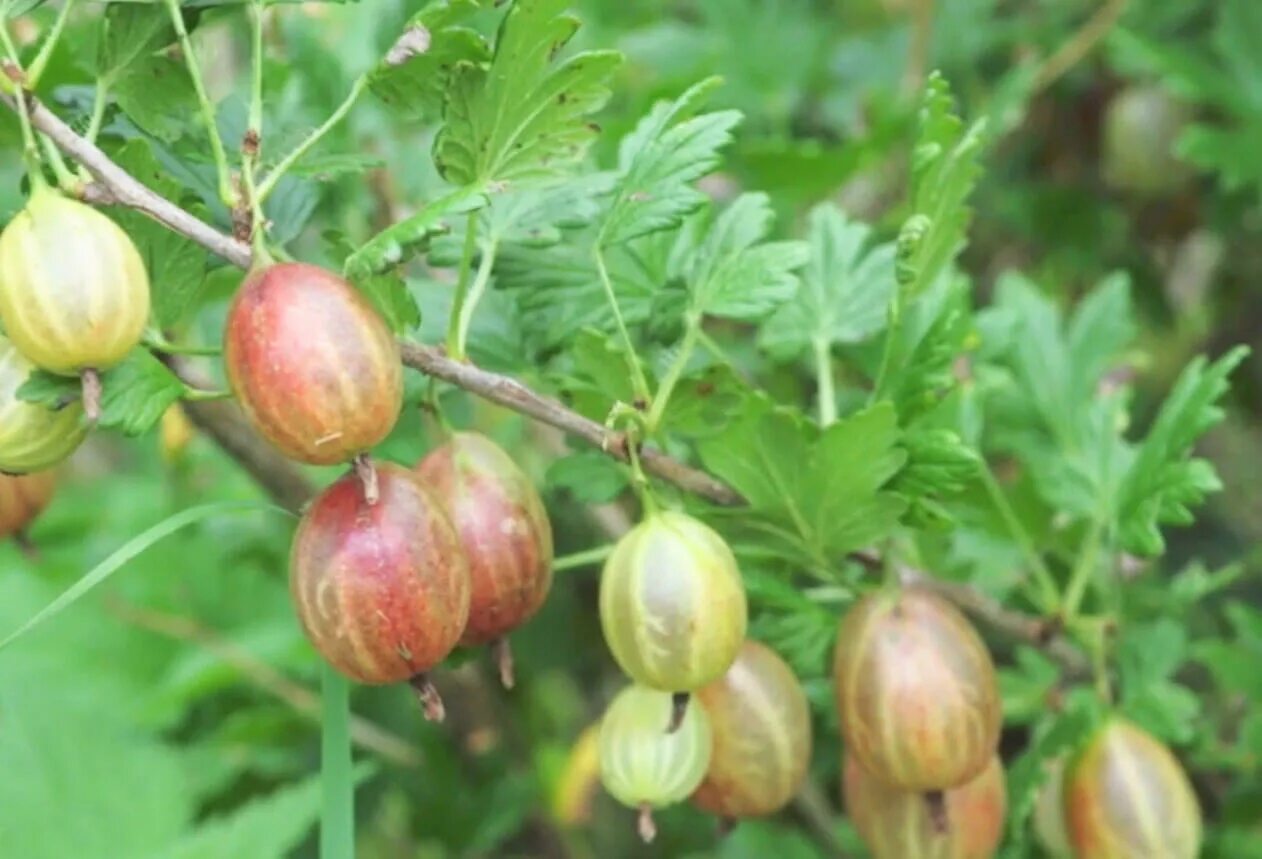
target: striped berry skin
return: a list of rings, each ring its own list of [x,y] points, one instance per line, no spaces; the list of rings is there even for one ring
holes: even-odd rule
[[[551,525],[541,498],[529,479],[504,450],[488,438],[478,433],[460,432],[425,457],[415,469],[424,484],[443,505],[457,531],[473,577],[469,620],[461,640],[464,645],[484,644],[506,634],[533,616],[544,603],[552,582],[553,541]]]
[[[706,778],[691,799],[701,809],[726,819],[771,815],[784,807],[799,790],[808,768],[813,745],[809,706],[803,689],[788,665],[771,649],[757,641],[747,639],[727,674],[698,691],[697,698],[709,717],[714,739],[712,759]]]
[[[41,513],[51,500],[55,489],[55,475],[50,470],[21,476],[0,475],[0,539],[7,538],[23,530]]]
[[[29,361],[46,371],[74,376],[87,369],[105,370],[119,363],[140,341],[150,313],[149,279],[142,258],[129,236],[103,213],[42,186],[34,191],[28,204],[0,234],[0,318],[9,337]]]
[[[303,629],[315,648],[341,673],[363,684],[385,684],[410,680],[441,662],[458,642],[468,616],[470,585],[468,568],[455,531],[444,512],[411,470],[385,462],[378,464],[379,499],[374,505],[366,502],[360,480],[351,473],[334,483],[314,500],[300,522],[292,548],[290,568],[291,595]]]
[[[56,411],[18,399],[17,393],[35,367],[9,341],[0,335],[0,471],[16,475],[44,470],[66,459],[80,444],[87,432],[82,406],[76,401]]]
[[[1138,726],[1114,716],[1099,729],[1067,769],[1063,791],[1069,839],[1077,859],[1152,859],[1193,859],[1199,854],[1202,826],[1201,810],[1187,775],[1169,749]]]
[[[834,688],[846,746],[866,770],[892,786],[914,791],[940,791],[963,784],[982,772],[997,748],[1001,721],[1001,706],[993,663],[980,637],[960,612],[944,600],[921,588],[874,592],[855,603],[842,619],[834,660]]]
[[[233,300],[225,326],[224,359],[231,388],[257,430],[290,458],[316,466],[346,462],[381,442],[394,427],[402,406],[402,369],[399,347],[389,329],[367,300],[346,281],[319,267],[301,263],[278,263],[250,272]]]
[[[701,707],[688,708],[678,731],[669,734],[663,731],[671,711],[671,695],[633,684],[621,691],[610,704],[601,722],[598,741],[601,780],[607,791],[623,804],[633,808],[644,806],[659,808],[684,800],[693,792],[704,777],[711,758],[712,736],[708,717]]]
[[[721,676],[730,668],[744,639],[747,622],[746,595],[735,557],[723,539],[704,523],[684,513],[670,511],[653,513],[619,540],[603,569],[598,600],[604,637],[622,671],[638,683],[661,691],[692,692]]]
[[[944,792],[944,818],[935,822],[925,795],[887,785],[866,771],[852,755],[847,755],[844,763],[843,799],[846,810],[864,842],[876,859],[988,859],[995,855],[1002,837],[1007,806],[1005,777],[1000,759],[993,755],[981,773],[968,782]]]

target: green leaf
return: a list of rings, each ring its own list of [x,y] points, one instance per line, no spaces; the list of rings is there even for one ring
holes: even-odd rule
[[[130,540],[86,573],[73,585],[48,605],[0,641],[0,649],[7,647],[30,631],[77,601],[155,543],[186,526],[217,515],[268,510],[287,512],[273,505],[256,502],[229,501],[202,505],[186,509],[161,521]]]
[[[602,453],[584,450],[556,460],[549,466],[546,476],[548,486],[555,489],[568,491],[578,502],[586,504],[602,504],[615,500],[628,486],[628,477],[625,469]]]
[[[120,108],[140,129],[161,140],[171,142],[180,136],[197,109],[196,94],[185,62],[164,56],[154,55],[141,58],[129,65],[116,76],[110,90]]]
[[[405,334],[419,325],[421,321],[421,312],[413,295],[404,279],[396,274],[388,273],[360,278],[354,281],[356,287],[368,297],[395,334]]]
[[[107,4],[102,19],[101,35],[96,61],[97,78],[111,79],[141,60],[149,59],[154,53],[176,41],[176,34],[165,6],[161,3],[138,3],[116,2]]]
[[[967,128],[953,110],[953,98],[947,81],[935,71],[928,80],[920,114],[920,129],[912,161],[912,214],[905,223],[898,237],[896,273],[899,285],[899,303],[905,305],[932,285],[962,249],[971,215],[967,200],[980,174],[979,159],[983,148],[984,119]]]
[[[483,65],[491,59],[490,48],[480,33],[461,24],[482,7],[480,0],[442,0],[429,4],[412,19],[408,28],[423,28],[428,35],[428,47],[414,52],[401,61],[387,56],[369,75],[368,84],[372,92],[394,111],[414,121],[427,122],[439,117],[454,71],[462,64]]]
[[[6,685],[0,701],[5,726],[0,735],[0,767],[7,773],[22,773],[22,778],[0,779],[0,822],[5,854],[24,859],[65,859],[72,856],[143,856],[178,837],[195,814],[178,751],[121,726],[103,702],[97,702],[99,712],[54,706],[36,690]]]
[[[1199,437],[1223,419],[1224,413],[1218,402],[1228,390],[1228,377],[1249,353],[1248,348],[1240,345],[1210,365],[1200,356],[1184,370],[1163,405],[1120,487],[1118,505],[1121,541],[1128,550],[1145,555],[1160,554],[1165,548],[1159,526],[1163,524],[1189,524],[1193,519],[1192,508],[1221,486],[1213,466],[1207,461],[1192,457],[1193,446]]]
[[[673,102],[659,102],[620,144],[616,192],[602,221],[598,242],[606,246],[625,242],[648,233],[670,228],[679,224],[683,217],[701,207],[708,198],[692,184],[719,164],[718,151],[731,141],[733,128],[740,122],[740,112],[729,110],[695,116],[704,100],[719,83],[718,78],[710,78],[691,87]]]
[[[735,319],[756,319],[764,316],[795,293],[798,282],[793,272],[805,265],[809,258],[809,245],[799,241],[762,242],[770,230],[774,217],[767,194],[748,193],[740,196],[716,217],[691,258],[688,275],[692,309],[698,313]]]
[[[869,226],[849,219],[832,203],[818,206],[810,212],[808,229],[810,256],[794,299],[782,306],[762,327],[759,333],[759,345],[781,359],[799,357],[818,341],[829,345],[861,342],[881,330],[886,323],[886,310],[894,284],[894,247],[890,244],[873,246]]]
[[[321,799],[321,786],[319,777],[315,777],[277,790],[228,813],[211,818],[167,847],[149,854],[148,859],[219,859],[230,856],[248,856],[252,859],[284,859],[297,848],[316,821]],[[372,767],[360,766],[354,771],[353,782],[360,783],[372,774]]]
[[[884,488],[903,465],[907,456],[897,445],[899,435],[894,409],[885,403],[832,424],[820,434],[797,417],[754,399],[748,414],[717,435],[701,442],[700,453],[707,468],[747,497],[752,515],[781,531],[793,534],[810,555],[827,564],[890,533],[906,509],[906,501]]]
[[[584,51],[554,65],[553,59],[577,32],[578,20],[565,13],[569,0],[516,0],[502,21],[490,66],[461,61],[452,73],[444,115],[445,123],[435,142],[435,159],[444,178],[456,185],[482,187],[490,183],[518,182],[556,175],[582,157],[598,130],[585,118],[602,107],[610,94],[605,83],[622,60],[616,51]]]
[[[908,499],[910,521],[925,526],[950,522],[953,518],[938,502],[945,496],[957,495],[969,486],[977,477],[981,460],[977,453],[965,443],[954,430],[939,427],[917,426],[905,432],[899,443],[907,451],[907,463],[890,485],[890,489]]]
[[[149,273],[153,306],[153,319],[164,330],[178,324],[195,308],[200,290],[205,283],[209,254],[201,246],[141,213],[119,207],[108,212],[134,240]],[[115,153],[114,160],[142,183],[167,199],[183,205],[196,216],[207,220],[208,214],[204,205],[190,200],[182,188],[158,160],[150,144],[142,139],[133,139]]]
[[[352,280],[364,279],[405,262],[410,257],[423,251],[431,238],[451,230],[451,219],[478,209],[487,204],[487,196],[471,188],[459,188],[423,206],[417,213],[383,230],[348,256],[344,264],[344,273]]]
[[[1192,691],[1172,681],[1173,675],[1181,666],[1187,653],[1188,639],[1184,628],[1172,619],[1166,618],[1143,624],[1128,624],[1116,648],[1120,695],[1119,707],[1125,714],[1163,740],[1175,743],[1186,743],[1194,737],[1201,712],[1200,700]]]
[[[155,425],[169,406],[181,398],[185,391],[185,386],[167,367],[145,349],[135,349],[122,363],[102,375],[101,415],[97,425],[103,428],[114,428],[130,436],[141,436]]]

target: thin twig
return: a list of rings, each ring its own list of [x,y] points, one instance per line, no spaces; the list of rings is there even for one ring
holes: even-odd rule
[[[287,677],[219,633],[192,618],[162,612],[115,599],[108,604],[108,610],[123,621],[139,628],[177,640],[196,644],[238,671],[254,685],[281,700],[296,712],[315,722],[319,722],[321,706],[319,695]],[[419,767],[424,761],[415,745],[362,717],[351,716],[351,736],[356,745],[400,766]]]
[[[1072,37],[1060,46],[1039,68],[1034,84],[1034,94],[1045,90],[1081,61],[1108,33],[1120,18],[1126,7],[1128,0],[1107,0]]]

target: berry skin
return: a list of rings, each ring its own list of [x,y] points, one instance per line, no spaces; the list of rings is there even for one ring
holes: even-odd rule
[[[458,533],[471,569],[472,594],[469,618],[461,643],[475,646],[500,638],[532,617],[544,603],[552,582],[553,534],[542,500],[526,475],[502,448],[483,435],[461,431],[422,460],[416,470],[425,486],[441,501]]]
[[[726,673],[744,640],[747,620],[746,596],[735,558],[724,540],[704,523],[686,514],[670,511],[654,513],[620,539],[604,566],[600,587],[600,613],[604,637],[621,669],[637,683],[662,691],[682,693],[694,691]]]
[[[1174,150],[1180,134],[1191,118],[1189,110],[1160,86],[1138,85],[1123,90],[1110,102],[1104,116],[1101,160],[1106,183],[1119,190],[1142,196],[1156,197],[1170,194],[1186,184],[1192,174],[1191,168],[1177,157]]]
[[[29,361],[44,370],[63,375],[77,375],[87,370],[102,371],[118,364],[139,343],[150,313],[149,279],[142,259],[130,237],[103,213],[45,187],[36,187],[26,207],[11,221],[0,237],[0,317],[9,338]]]
[[[424,674],[442,661],[456,645],[467,621],[470,595],[469,569],[455,530],[440,506],[410,470],[384,462],[378,470],[379,492],[377,503],[369,504],[354,473],[342,477],[314,500],[300,522],[291,552],[290,592],[303,629],[314,647],[341,673],[362,684],[383,684],[410,681],[425,695],[431,718],[441,718],[441,705],[429,707],[436,693],[424,686]]]
[[[300,263],[277,263],[250,272],[233,300],[225,327],[224,360],[231,388],[256,429],[288,457],[317,466],[347,462],[381,442],[394,427],[402,406],[402,370],[399,347],[388,328],[369,302],[346,281],[316,266]]]
[[[47,469],[61,462],[77,449],[88,431],[83,419],[83,410],[79,402],[71,403],[56,411],[18,399],[17,393],[34,368],[7,339],[0,335],[0,472],[23,474]]]
[[[861,837],[876,859],[989,859],[994,856],[1002,837],[1007,805],[1004,771],[998,757],[992,755],[981,773],[968,782],[944,792],[941,810],[934,812],[925,794],[901,790],[883,783],[865,770],[851,754],[844,761],[843,794],[845,808]]]
[[[997,747],[1001,722],[1001,707],[993,663],[976,631],[956,608],[925,589],[908,588],[895,592],[879,591],[857,601],[843,618],[835,652],[834,687],[846,748],[868,772],[890,785],[912,791],[943,791],[971,780],[987,766]]]
[[[809,707],[803,688],[787,664],[771,649],[757,641],[747,640],[727,673],[698,691],[697,699],[709,717],[714,739],[713,755],[706,778],[691,799],[697,807],[723,818],[738,818],[770,815],[782,809],[800,789],[810,763],[812,736]]]
[[[1078,859],[1195,859],[1199,852],[1202,826],[1201,811],[1188,777],[1169,749],[1139,727],[1119,717],[1112,717],[1102,726],[1067,768],[1063,792],[1069,839]]]
[[[53,472],[46,471],[20,476],[0,475],[0,540],[19,534],[47,507],[53,496],[56,481]]]
[[[682,801],[692,794],[704,777],[711,759],[712,737],[708,716],[701,707],[692,707],[684,714],[678,730],[668,734],[662,730],[673,708],[670,694],[632,684],[620,692],[609,706],[601,722],[598,743],[601,779],[607,791],[623,804],[640,810],[640,832],[646,841],[651,840],[654,833],[650,810]]]

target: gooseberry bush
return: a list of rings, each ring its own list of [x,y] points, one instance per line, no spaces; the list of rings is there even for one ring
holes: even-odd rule
[[[73,856],[871,856],[880,859],[1262,857],[1262,696],[1255,560],[1191,538],[1220,488],[1253,505],[1249,480],[1212,461],[1252,330],[1208,340],[1204,292],[1225,256],[1208,225],[1257,217],[1239,190],[1259,178],[1232,160],[1257,130],[1229,81],[1243,74],[1237,33],[1262,31],[1249,0],[1228,0],[1214,13],[1213,50],[1184,56],[1162,40],[1192,20],[1166,8],[1137,20],[1112,3],[1084,22],[1048,21],[1044,61],[1019,59],[1020,27],[999,35],[950,3],[874,3],[834,16],[804,3],[701,2],[671,28],[651,11],[553,0],[290,4],[278,0],[79,3],[1,0],[6,209],[0,241],[0,538],[7,539],[0,590],[0,856]],[[1045,117],[1102,39],[1112,74],[1135,79],[1091,100],[1099,168],[1084,198],[1059,205],[1041,181],[1011,176],[1015,154],[1079,132]],[[866,104],[820,69],[830,36],[886,80],[884,52],[909,57],[894,85]],[[1137,262],[1109,252],[1122,212],[1167,243],[1195,213],[1199,181],[1215,209],[1189,238]],[[1154,334],[1154,268],[1167,272],[1173,335]],[[837,36],[843,15],[888,22],[908,43],[894,52],[878,28]],[[983,59],[1006,69],[996,80],[963,69]],[[942,47],[973,23],[964,58]]]

